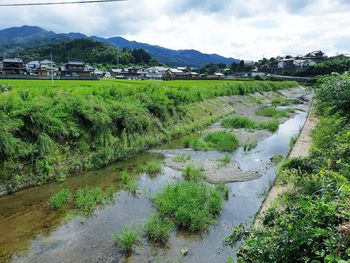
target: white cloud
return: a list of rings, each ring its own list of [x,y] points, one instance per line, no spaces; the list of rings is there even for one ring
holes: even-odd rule
[[[271,0],[161,0],[154,1],[147,0],[128,0],[130,1],[105,4],[99,4],[21,8],[5,8],[0,19],[0,27],[18,26],[23,24],[36,25],[57,32],[80,32],[90,35],[105,36],[123,36],[129,39],[176,49],[196,49],[204,52],[215,53],[238,58],[256,59],[263,56],[267,57],[286,54],[304,54],[310,51],[321,49],[333,55],[337,52],[350,53],[350,45],[346,45],[350,35],[350,4],[344,0],[283,0],[279,1]]]

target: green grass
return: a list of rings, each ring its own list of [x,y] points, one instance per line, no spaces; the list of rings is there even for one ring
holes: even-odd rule
[[[72,201],[72,194],[70,190],[66,188],[65,188],[54,194],[50,199],[50,208],[54,210],[56,210],[60,209],[67,204]]]
[[[237,147],[238,145],[238,141],[237,137],[233,134],[229,132],[221,131],[217,132],[215,132],[209,133],[200,138],[192,137],[187,137],[185,143],[185,147],[189,147],[187,146],[193,147],[194,151],[205,150],[216,150],[230,152],[234,151]]]
[[[117,160],[129,157],[154,145],[177,138],[210,124],[219,118],[233,111],[228,104],[222,102],[219,97],[263,91],[270,91],[297,86],[290,82],[246,81],[176,81],[172,82],[103,80],[99,81],[55,81],[55,88],[50,87],[50,81],[13,80],[0,80],[0,85],[7,85],[11,87],[10,92],[0,92],[0,164],[2,168],[0,182],[10,190],[15,191],[23,185],[36,185],[45,183],[50,179],[60,180],[70,174],[103,167]]]
[[[179,154],[181,155],[176,155],[173,159],[175,162],[180,163],[184,163],[190,160],[191,160],[192,157],[191,154]]]
[[[224,182],[220,182],[220,183],[216,185],[216,189],[220,192],[225,200],[228,200],[229,198],[229,191],[230,191],[228,187],[226,186]]]
[[[249,151],[253,149],[257,146],[257,141],[255,140],[251,142],[249,142],[243,145],[244,151]]]
[[[120,174],[120,181],[122,188],[129,190],[132,193],[136,193],[138,188],[138,186],[136,182],[132,178],[126,171],[122,171]]]
[[[156,161],[151,161],[147,163],[142,167],[143,172],[144,172],[150,175],[154,175],[159,174],[162,170],[163,167],[161,162]]]
[[[272,106],[287,106],[300,103],[301,102],[297,99],[289,98],[277,98],[279,99],[274,99],[271,103]]]
[[[182,175],[185,180],[190,181],[199,181],[203,179],[204,177],[202,170],[198,167],[191,166],[187,166],[183,171]]]
[[[129,253],[131,252],[133,247],[136,243],[138,239],[139,235],[136,231],[132,230],[132,226],[125,226],[121,232],[114,234],[113,238],[116,245],[121,248],[123,252],[128,254]]]
[[[279,118],[288,117],[290,113],[294,113],[296,111],[294,110],[289,108],[287,109],[278,109],[274,107],[265,107],[256,111],[257,116],[258,115],[275,118]]]
[[[274,120],[262,122],[258,122],[244,116],[237,116],[233,118],[224,119],[222,122],[222,125],[227,128],[244,128],[249,130],[262,129],[266,129],[272,132],[273,132],[277,131],[279,127],[279,123],[278,120]]]
[[[207,230],[211,225],[216,217],[220,212],[222,208],[223,200],[222,194],[215,188],[204,183],[200,183],[191,181],[185,181],[168,185],[164,190],[156,195],[153,201],[160,217],[171,220],[178,228],[190,231],[191,232],[197,232]]]
[[[104,202],[105,198],[103,191],[99,187],[95,187],[93,188],[88,188],[78,189],[76,193],[75,200],[75,206],[78,211],[82,213],[88,214],[92,212],[97,206],[97,205],[101,205]]]
[[[226,166],[231,162],[232,156],[227,154],[228,155],[226,155],[222,157],[218,158],[218,162],[220,163],[220,166]]]
[[[155,214],[153,214],[148,220],[145,224],[144,229],[145,227],[145,232],[148,239],[153,242],[160,243],[165,243],[168,239],[172,231],[173,227],[172,223],[168,220],[169,219],[159,217],[159,215]]]

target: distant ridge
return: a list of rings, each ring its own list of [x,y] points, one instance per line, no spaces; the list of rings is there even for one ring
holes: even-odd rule
[[[19,51],[29,48],[39,47],[50,44],[55,44],[73,39],[90,38],[94,40],[106,43],[120,48],[133,49],[135,48],[140,49],[140,48],[144,49],[155,58],[167,65],[172,66],[190,66],[199,67],[211,63],[223,63],[228,65],[238,61],[237,59],[224,57],[217,54],[205,54],[193,49],[179,50],[174,50],[150,44],[131,41],[121,37],[103,38],[96,36],[92,36],[90,37],[78,32],[63,34],[57,34],[39,27],[26,25],[19,27],[13,27],[1,30],[0,31],[0,56],[4,56],[7,53]]]

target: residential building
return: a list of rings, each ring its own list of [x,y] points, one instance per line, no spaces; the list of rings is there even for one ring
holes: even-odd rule
[[[3,59],[2,64],[2,73],[5,74],[11,75],[12,74],[24,74],[26,69],[22,59],[18,58],[14,58],[12,59]]]
[[[66,64],[62,66],[61,65],[59,69],[61,77],[89,77],[91,76],[91,72],[88,68],[86,64],[82,61],[78,60],[72,60],[74,61],[70,61]]]

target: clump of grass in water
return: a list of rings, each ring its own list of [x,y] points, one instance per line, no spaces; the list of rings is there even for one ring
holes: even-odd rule
[[[179,163],[184,163],[188,161],[192,158],[191,154],[181,154],[176,156],[172,159],[176,162]]]
[[[293,104],[297,104],[301,102],[297,99],[291,98],[277,98],[279,99],[274,99],[271,103],[272,106],[288,106]]]
[[[162,168],[162,164],[160,162],[154,161],[150,161],[142,167],[142,171],[150,175],[155,175],[161,172]]]
[[[226,155],[218,159],[218,162],[220,162],[220,166],[226,166],[230,163],[232,158],[231,155]]]
[[[228,152],[234,151],[237,147],[238,145],[238,141],[237,137],[233,134],[229,132],[223,131],[218,131],[220,132],[215,132],[209,133],[200,138],[198,138],[195,136],[190,136],[184,139],[184,146],[187,147],[192,147],[195,151],[204,150],[204,151],[211,150],[227,151]]]
[[[182,174],[183,178],[188,181],[198,181],[202,179],[203,179],[204,176],[202,170],[200,168],[192,166],[187,166],[184,170]]]
[[[158,211],[162,218],[166,218],[174,222],[177,227],[183,229],[193,232],[203,231],[208,229],[214,220],[215,216],[219,214],[222,208],[223,198],[221,193],[216,188],[201,182],[185,181],[168,185],[164,190],[156,195],[153,201]]]
[[[137,193],[136,192],[138,188],[138,186],[137,184],[131,177],[127,172],[123,171],[120,175],[120,181],[122,185],[122,187],[128,190],[133,193]]]
[[[289,108],[287,109],[277,109],[274,107],[265,107],[256,111],[257,116],[258,115],[275,118],[279,118],[288,117],[289,114],[295,112],[295,110]]]
[[[243,128],[251,130],[260,129],[266,129],[272,132],[273,132],[277,131],[279,127],[279,123],[278,120],[274,120],[263,122],[258,122],[244,116],[236,116],[236,117],[223,120],[222,125],[227,128]]]
[[[102,204],[105,199],[102,191],[100,187],[96,187],[92,188],[88,188],[78,189],[76,193],[75,200],[75,206],[77,210],[83,213],[89,214],[97,205]]]
[[[173,228],[172,224],[168,219],[159,217],[157,214],[153,214],[148,220],[145,224],[145,232],[148,239],[154,242],[161,243],[165,243],[168,239],[170,235]]]
[[[224,182],[220,182],[220,183],[216,185],[216,189],[220,192],[225,200],[228,200],[229,198],[229,189],[225,184]]]
[[[137,242],[139,236],[137,232],[133,230],[131,226],[125,226],[121,232],[119,233],[114,234],[113,238],[116,245],[121,248],[123,252],[128,254],[131,253],[133,245]]]
[[[65,188],[54,194],[50,199],[50,208],[54,210],[56,210],[60,209],[67,204],[72,201],[72,194],[70,190],[66,188]]]
[[[249,151],[253,149],[257,146],[257,141],[255,140],[253,141],[248,143],[243,146],[244,147],[244,151]]]

